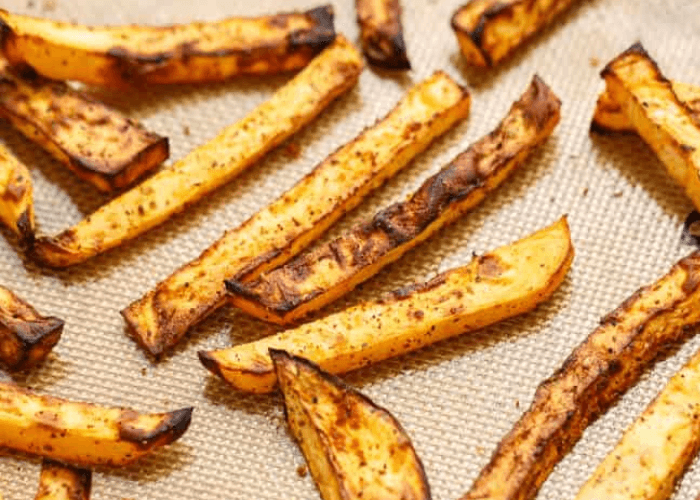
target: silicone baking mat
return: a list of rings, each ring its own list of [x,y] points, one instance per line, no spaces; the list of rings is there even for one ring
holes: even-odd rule
[[[585,0],[502,67],[482,74],[465,68],[448,22],[461,0],[403,0],[405,33],[414,71],[394,77],[366,69],[357,88],[339,100],[291,141],[301,149],[281,147],[227,186],[183,214],[128,245],[70,271],[48,272],[23,259],[6,230],[0,239],[0,280],[43,312],[66,319],[64,337],[45,365],[17,382],[49,394],[159,412],[192,405],[196,408],[191,428],[179,442],[124,470],[98,470],[93,479],[93,499],[319,499],[311,478],[296,473],[303,460],[283,421],[280,396],[249,396],[231,391],[201,367],[195,351],[251,340],[275,330],[227,307],[200,324],[173,355],[154,365],[127,336],[118,311],[203,250],[228,228],[234,227],[291,186],[325,156],[389,110],[406,89],[439,68],[470,86],[473,102],[470,118],[450,132],[328,233],[332,235],[404,195],[475,140],[492,129],[537,72],[563,100],[562,120],[553,137],[514,177],[475,210],[330,308],[338,309],[469,261],[472,255],[518,239],[568,213],[577,253],[573,268],[554,298],[532,313],[351,374],[346,378],[396,415],[409,432],[422,459],[436,500],[456,499],[467,490],[496,445],[528,405],[536,387],[598,323],[599,318],[642,285],[656,279],[691,248],[679,242],[683,221],[692,206],[647,147],[635,136],[597,137],[588,132],[596,96],[603,86],[598,73],[605,62],[640,39],[670,78],[700,85],[700,3],[694,0]],[[242,78],[228,83],[101,95],[111,104],[144,121],[152,129],[171,138],[172,161],[216,135],[218,130],[242,117],[290,77]],[[309,8],[317,1],[177,0],[4,0],[1,6],[14,11],[94,24],[167,23]],[[700,336],[673,351],[590,430],[544,485],[538,498],[549,500],[571,498],[632,421],[700,344]],[[38,218],[42,232],[53,234],[97,207],[106,200],[3,122],[0,137],[32,169]],[[7,500],[32,499],[37,487],[39,460],[0,457],[0,491]],[[335,0],[337,28],[357,41],[352,0]],[[700,468],[696,464],[686,475],[675,498],[692,500],[700,491]]]

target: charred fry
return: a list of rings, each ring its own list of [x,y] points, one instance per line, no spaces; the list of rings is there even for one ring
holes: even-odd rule
[[[89,500],[90,496],[92,475],[91,471],[61,464],[50,460],[45,459],[42,463],[39,488],[35,500]]]
[[[268,354],[268,349],[280,349],[305,357],[327,371],[337,374],[346,372],[418,349],[456,335],[475,330],[530,310],[551,296],[563,280],[572,262],[574,252],[566,220],[562,219],[555,224],[524,239],[474,259],[469,265],[446,272],[425,283],[412,285],[394,292],[383,300],[360,305],[256,342],[210,352],[199,352],[200,359],[205,366],[237,389],[252,392],[266,392],[272,390],[276,383],[274,368]]]
[[[399,0],[356,0],[357,17],[360,28],[363,51],[369,62],[373,65],[387,69],[408,70],[411,66],[407,56],[401,21],[401,8]]]
[[[45,359],[60,339],[64,325],[64,321],[58,318],[41,316],[32,306],[18,297],[12,291],[0,286],[0,363],[6,368],[14,371],[25,370],[31,368]]]
[[[394,499],[429,500],[431,496],[428,482],[421,462],[407,434],[398,421],[386,410],[335,377],[324,372],[303,358],[292,356],[283,351],[270,351],[284,397],[287,422],[305,457],[312,475],[324,500],[371,500]]]
[[[4,146],[0,145],[0,221],[11,230],[18,235],[22,242],[29,243],[33,241],[35,233],[35,226],[33,192],[33,184],[29,172],[26,167],[15,158]]]
[[[405,201],[393,204],[377,213],[372,220],[358,225],[342,236],[305,254],[249,283],[234,279],[226,281],[231,302],[250,314],[266,320],[282,324],[293,322],[335,300],[375,274],[380,270],[478,204],[528,158],[531,152],[551,134],[560,118],[560,101],[543,81],[535,77],[526,92],[512,107],[508,115],[495,131],[471,146],[438,173],[427,179],[415,193]]]
[[[452,21],[452,27],[456,34],[462,53],[469,64],[479,67],[490,67],[496,65],[540,31],[573,4],[577,0],[471,0],[454,14]]]
[[[55,80],[76,80],[90,84],[117,88],[132,85],[168,84],[218,81],[245,74],[271,74],[299,69],[305,66],[335,38],[333,9],[330,5],[306,11],[251,18],[230,18],[215,22],[201,22],[160,27],[140,26],[87,26],[24,16],[0,10],[0,48],[12,65],[30,66],[42,75]]]
[[[577,348],[557,371],[536,390],[533,403],[498,446],[489,463],[481,472],[471,489],[461,500],[489,499],[494,500],[529,500],[533,498],[554,467],[573,447],[589,424],[610,407],[618,397],[634,384],[665,346],[683,339],[690,327],[700,322],[700,252],[696,252],[676,264],[669,273],[652,285],[641,289],[610,314],[601,320],[601,325]]]
[[[411,90],[386,117],[329,156],[297,184],[274,202],[212,245],[197,259],[179,270],[138,301],[134,302],[122,313],[139,343],[153,355],[159,355],[179,341],[191,326],[225,303],[224,279],[232,277],[250,279],[285,262],[317,238],[344,213],[353,208],[368,194],[386,179],[408,164],[414,156],[423,151],[435,137],[443,133],[468,114],[470,103],[469,94],[445,74],[438,72]]]
[[[111,201],[77,224],[54,237],[37,238],[33,254],[41,263],[55,267],[65,267],[79,263],[135,237],[160,224],[224,184],[255,163],[265,154],[311,121],[336,98],[354,86],[362,69],[361,54],[340,35],[335,42],[289,82],[240,121],[227,127],[209,142],[195,149],[184,158]]]
[[[83,467],[98,466],[122,466],[133,462],[156,449],[173,442],[182,436],[190,424],[192,407],[168,413],[154,414],[140,414],[130,409],[106,408],[86,403],[73,402],[49,396],[38,395],[8,383],[0,383],[0,446],[16,451],[40,456]]]

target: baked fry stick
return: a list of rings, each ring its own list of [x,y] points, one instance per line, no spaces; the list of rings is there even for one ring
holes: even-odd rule
[[[427,147],[435,137],[443,133],[468,114],[470,103],[469,94],[445,74],[438,72],[412,89],[386,117],[329,156],[296,185],[236,229],[228,232],[197,259],[181,268],[141,299],[135,302],[122,312],[137,341],[153,355],[159,355],[179,341],[191,326],[225,303],[224,279],[233,277],[250,279],[285,262],[317,238],[340,217]]]
[[[536,76],[526,91],[511,108],[507,116],[497,129],[471,146],[438,173],[427,179],[419,189],[405,201],[393,204],[377,213],[372,220],[358,225],[340,237],[305,254],[249,283],[233,279],[226,281],[231,302],[250,314],[274,323],[289,324],[328,304],[349,291],[477,205],[527,159],[532,151],[549,137],[560,118],[560,101],[543,81]]]
[[[357,19],[360,27],[363,52],[372,65],[388,69],[406,70],[411,69],[406,50],[401,21],[401,8],[399,0],[356,0]]]
[[[28,169],[13,156],[4,146],[0,145],[0,221],[17,235],[23,243],[30,243],[34,240],[35,232],[35,226],[33,192],[33,184]]]
[[[89,500],[90,496],[92,474],[90,470],[80,469],[49,460],[45,459],[42,464],[39,487],[35,500]]]
[[[219,350],[198,353],[204,366],[237,389],[252,392],[267,392],[274,388],[276,381],[273,364],[268,354],[268,349],[281,349],[308,359],[327,371],[337,374],[346,372],[418,349],[456,335],[475,330],[530,310],[551,296],[562,282],[572,262],[574,253],[567,222],[564,218],[555,224],[519,241],[474,259],[469,265],[446,272],[425,283],[415,284],[396,291],[381,301],[365,303],[259,341]]]
[[[43,264],[55,267],[65,267],[79,263],[135,237],[160,224],[232,179],[312,120],[336,98],[354,86],[362,69],[361,54],[341,36],[334,43],[270,98],[238,122],[227,127],[209,142],[197,148],[171,167],[163,170],[111,201],[77,224],[54,237],[37,238],[33,255]]]

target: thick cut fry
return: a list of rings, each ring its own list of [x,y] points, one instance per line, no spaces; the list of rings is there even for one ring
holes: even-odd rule
[[[575,500],[666,500],[673,494],[675,484],[690,464],[700,448],[700,353],[698,353],[668,384],[637,421],[628,429],[616,447],[602,462],[577,496]]]
[[[79,263],[135,237],[160,224],[232,179],[313,119],[336,98],[354,86],[363,67],[361,55],[347,40],[339,36],[335,42],[267,101],[259,106],[240,121],[226,128],[210,142],[197,148],[170,168],[162,170],[136,187],[112,200],[82,221],[54,237],[37,238],[33,253],[41,263],[55,267],[65,267]]]
[[[11,230],[18,235],[22,242],[30,243],[34,240],[35,230],[35,224],[33,194],[33,184],[28,169],[13,156],[4,146],[0,145],[0,221]]]
[[[226,349],[199,353],[202,363],[237,389],[252,392],[267,392],[274,388],[276,381],[273,364],[268,355],[268,349],[279,349],[305,357],[331,373],[344,373],[392,357],[401,355],[450,337],[480,328],[530,310],[551,296],[563,280],[571,264],[574,252],[566,219],[561,221],[522,240],[476,258],[467,266],[446,272],[425,283],[413,285],[394,292],[382,301],[365,303],[259,341]]]
[[[615,59],[603,70],[602,75],[605,79],[608,91],[613,100],[618,103],[636,131],[653,150],[664,164],[668,172],[683,188],[695,206],[700,209],[700,124],[689,108],[681,102],[674,92],[671,84],[662,74],[657,65],[640,44],[636,44]]]
[[[357,19],[360,27],[363,52],[371,64],[386,69],[409,70],[411,66],[407,55],[401,22],[401,8],[399,0],[356,0]]]
[[[0,447],[53,459],[62,462],[85,467],[106,465],[111,466],[122,466],[133,462],[156,449],[173,442],[182,436],[190,424],[192,407],[168,413],[154,414],[140,414],[132,410],[117,408],[106,408],[87,403],[73,402],[53,397],[38,395],[8,383],[0,383]]]
[[[41,316],[32,306],[18,297],[12,291],[0,286],[0,364],[12,371],[28,369],[43,361],[60,339],[64,325],[64,321],[58,318]]]
[[[488,67],[495,66],[546,26],[573,4],[577,0],[472,0],[456,11],[452,19],[452,27],[456,34],[462,53],[469,64],[478,67]]]
[[[39,487],[35,500],[89,500],[90,496],[92,475],[90,470],[80,469],[45,459],[42,464]]]
[[[623,111],[621,106],[614,100],[608,91],[604,91],[599,97],[591,126],[591,130],[602,134],[615,132],[624,133],[635,133],[636,131],[633,125]],[[671,82],[673,91],[680,101],[691,110],[696,119],[700,122],[700,87],[678,82]]]
[[[250,314],[277,323],[288,324],[342,296],[389,264],[479,203],[525,161],[532,151],[552,133],[560,118],[560,101],[543,81],[535,77],[526,92],[512,107],[508,115],[496,130],[480,140],[425,182],[410,198],[381,210],[372,220],[358,225],[339,238],[299,257],[249,283],[234,279],[226,281],[232,303]]]
[[[86,26],[19,15],[0,10],[0,48],[12,65],[29,65],[42,75],[57,80],[76,80],[95,85],[120,88],[130,84],[141,85],[217,81],[244,74],[271,74],[300,69],[335,38],[332,6],[323,6],[304,12],[287,13],[253,18],[230,18],[215,22],[201,22],[160,27],[138,26]]]
[[[167,159],[169,155],[168,139],[148,131],[139,123],[108,107],[83,93],[73,90],[64,83],[48,80],[28,71],[21,76],[14,72],[4,63],[0,63],[0,115],[8,120],[27,137],[41,146],[77,175],[105,192],[126,186]]]
[[[652,285],[639,290],[616,310],[601,320],[601,325],[579,346],[556,372],[537,389],[533,403],[498,446],[489,463],[483,470],[463,500],[531,500],[559,460],[565,456],[579,439],[587,426],[610,407],[617,398],[635,383],[664,347],[683,338],[691,326],[700,322],[700,252],[696,252],[675,265],[668,274]]]
[[[310,471],[324,500],[429,500],[431,496],[428,482],[421,462],[407,434],[398,421],[386,410],[335,377],[324,372],[303,358],[292,356],[283,351],[271,351],[284,399],[287,422],[308,463]]]
[[[435,137],[443,133],[468,114],[470,102],[469,94],[445,74],[438,72],[411,90],[385,118],[366,130],[361,135],[332,154],[290,190],[236,229],[227,233],[193,262],[183,267],[140,300],[130,305],[123,313],[138,342],[153,355],[158,355],[178,342],[189,328],[225,302],[224,279],[232,277],[250,279],[285,262],[313,241],[346,212],[354,207],[370,192],[408,163],[416,155],[424,150]]]

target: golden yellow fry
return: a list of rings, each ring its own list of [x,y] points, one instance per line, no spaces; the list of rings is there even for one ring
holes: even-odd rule
[[[33,194],[33,185],[28,169],[13,156],[4,146],[0,145],[0,221],[17,235],[25,243],[30,243],[34,240],[35,232],[35,224]]]
[[[92,474],[90,470],[80,469],[49,460],[43,459],[39,487],[35,500],[90,500]]]
[[[356,0],[357,17],[360,28],[363,52],[372,65],[387,69],[405,70],[412,69],[407,55],[401,22],[401,8],[399,0]]]

